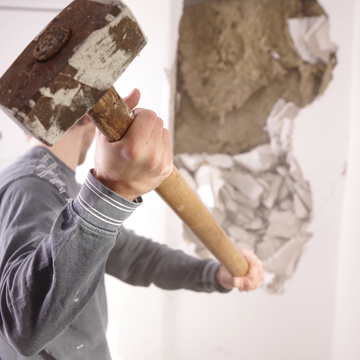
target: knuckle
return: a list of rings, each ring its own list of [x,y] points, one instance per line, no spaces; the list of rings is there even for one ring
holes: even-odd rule
[[[147,110],[145,114],[147,118],[147,120],[155,122],[157,121],[157,115],[154,111],[150,110]]]
[[[159,117],[157,117],[156,122],[157,126],[162,127],[164,127],[164,121]]]
[[[164,141],[167,142],[171,143],[171,141],[170,132],[165,128],[163,128],[162,136]]]
[[[137,160],[139,156],[139,151],[137,147],[132,145],[130,142],[127,146],[125,146],[121,149],[121,153],[122,157],[128,160],[133,161]]]
[[[160,172],[159,163],[157,159],[156,153],[148,156],[148,165],[149,169],[156,173],[158,173]]]

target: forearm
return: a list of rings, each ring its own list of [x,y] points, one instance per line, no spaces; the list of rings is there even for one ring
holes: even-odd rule
[[[209,259],[201,260],[188,255],[181,251],[174,250],[164,245],[159,244],[148,239],[137,235],[133,231],[129,231],[123,228],[121,232],[117,243],[111,252],[107,262],[106,269],[107,273],[118,278],[123,281],[133,285],[146,286],[153,284],[163,289],[169,290],[184,289],[202,292],[214,292],[212,291],[224,292],[225,290],[216,284],[215,278],[215,274],[219,266],[217,262]]]

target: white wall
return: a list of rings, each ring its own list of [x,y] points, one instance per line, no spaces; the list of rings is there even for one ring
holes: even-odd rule
[[[324,96],[302,111],[296,121],[294,140],[294,151],[306,178],[311,182],[314,199],[314,220],[310,230],[315,234],[307,245],[302,259],[295,275],[285,286],[285,294],[279,296],[269,295],[262,291],[244,295],[234,292],[229,295],[205,295],[193,294],[183,291],[178,294],[166,294],[167,328],[172,330],[166,358],[173,360],[209,359],[213,360],[228,359],[326,360],[359,359],[359,297],[357,276],[360,272],[355,257],[358,253],[359,226],[357,221],[359,197],[358,165],[359,143],[358,127],[359,121],[358,99],[360,89],[351,85],[359,79],[354,76],[353,70],[360,62],[353,57],[359,42],[358,36],[354,37],[354,23],[360,19],[356,1],[321,0],[321,3],[331,18],[331,39],[339,46],[337,66],[334,71],[334,78]],[[350,118],[352,123],[353,146],[347,160]],[[344,204],[344,188],[346,184],[349,195]],[[346,164],[348,170],[345,177]]]
[[[352,48],[350,69],[352,76],[352,81],[348,83],[351,92],[350,101],[350,125],[348,135],[349,143],[347,161],[347,177],[344,202],[344,210],[342,216],[342,220],[341,237],[339,247],[339,260],[336,311],[334,329],[333,360],[342,359],[356,360],[360,358],[360,342],[357,340],[360,333],[360,313],[359,309],[360,299],[360,284],[359,280],[360,268],[360,264],[358,260],[358,255],[360,252],[360,243],[359,239],[360,229],[360,223],[359,219],[360,209],[360,168],[359,164],[360,144],[360,71],[359,67],[360,61],[360,25],[358,20],[360,17],[360,2],[356,1],[353,8],[354,32],[354,37],[348,42],[348,46]]]
[[[359,212],[359,173],[357,159],[359,152],[359,70],[359,41],[360,29],[354,29],[355,21],[360,16],[358,0],[324,0],[320,1],[331,18],[331,39],[339,45],[338,61],[333,80],[323,97],[301,112],[296,122],[294,149],[306,177],[311,183],[314,193],[315,214],[311,229],[314,235],[307,245],[295,276],[287,284],[283,295],[269,295],[262,290],[248,294],[231,293],[227,295],[194,294],[186,291],[164,292],[155,288],[143,289],[130,287],[108,277],[110,321],[109,333],[114,359],[133,360],[153,359],[164,360],[236,360],[240,359],[255,360],[273,359],[282,360],[354,360],[360,358],[357,338],[359,334],[359,290],[357,279],[360,268],[356,261],[360,231],[357,219]],[[149,44],[116,84],[119,94],[124,95],[134,87],[138,87],[144,94],[140,106],[154,108],[169,126],[171,83],[169,77],[174,63],[178,22],[181,12],[182,0],[127,0],[127,4],[134,12],[149,38]],[[46,11],[5,10],[3,6],[35,7],[39,9],[63,8],[69,1],[27,0],[0,0],[0,44],[3,51],[0,60],[0,74],[23,48],[55,14],[54,10]],[[174,247],[183,247],[180,223],[155,195],[145,196],[145,203],[133,216],[127,225],[137,228],[139,233],[151,236]],[[4,115],[0,114],[0,131],[4,134],[0,144],[0,167],[5,166],[26,148],[26,142],[23,136]],[[92,163],[91,155],[78,176],[80,181]],[[347,162],[347,173],[342,175]]]

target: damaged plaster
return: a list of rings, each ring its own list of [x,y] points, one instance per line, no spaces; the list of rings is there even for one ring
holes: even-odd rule
[[[311,39],[303,41],[314,46],[308,50],[313,52],[316,42],[323,41],[324,36],[316,32],[320,39],[314,35],[311,18],[327,20],[327,16],[315,0],[264,0],[260,1],[244,0],[229,0],[225,1],[188,1],[180,25],[180,35],[178,47],[178,78],[177,82],[178,100],[175,124],[175,152],[197,152],[237,154],[249,150],[270,140],[263,130],[267,117],[277,100],[281,98],[288,102],[292,102],[301,108],[312,102],[318,95],[323,93],[331,79],[331,72],[336,62],[333,47],[326,49],[327,61],[315,54],[315,64],[304,61],[292,39],[291,31],[296,34],[296,27]],[[306,25],[302,23],[290,26],[292,19],[305,19]]]
[[[265,287],[269,292],[282,293],[285,281],[291,277],[301,256],[304,244],[312,237],[307,229],[312,219],[312,201],[311,186],[304,178],[292,150],[292,138],[295,119],[301,108],[311,103],[324,92],[331,80],[332,70],[336,64],[336,48],[329,38],[329,22],[326,14],[315,0],[229,0],[225,1],[197,0],[185,0],[184,14],[181,23],[178,56],[177,107],[175,119],[175,163],[237,246],[252,248],[263,262],[267,277]],[[212,256],[185,226],[184,237],[195,246],[195,252],[201,257]]]

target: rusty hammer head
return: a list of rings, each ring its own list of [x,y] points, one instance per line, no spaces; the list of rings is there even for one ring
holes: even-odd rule
[[[0,107],[21,126],[41,141],[50,146],[54,144],[101,99],[145,45],[146,39],[134,16],[121,0],[75,0],[50,22],[40,35],[32,41],[2,77],[0,81]]]

